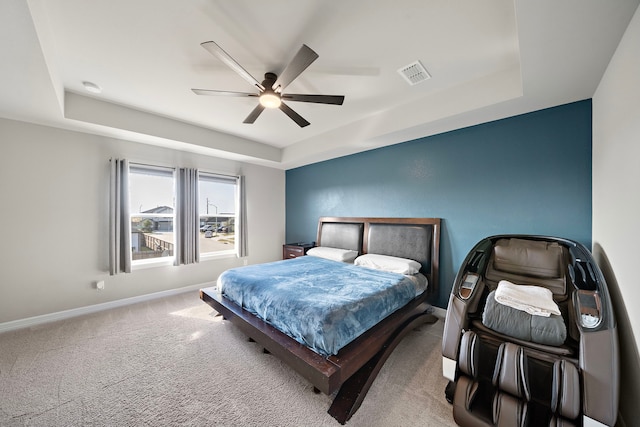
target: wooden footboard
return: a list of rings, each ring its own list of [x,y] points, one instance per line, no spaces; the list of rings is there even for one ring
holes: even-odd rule
[[[272,354],[285,362],[310,382],[318,389],[326,394],[330,394],[339,388],[339,366],[321,356],[256,316],[247,311],[218,293],[216,288],[205,288],[200,291],[200,298],[223,316],[224,319],[230,321],[246,335],[261,345]]]
[[[205,288],[200,291],[200,298],[237,327],[246,335],[261,345],[269,352],[284,362],[306,379],[317,389],[328,395],[340,390],[328,412],[341,423],[345,423],[359,407],[374,379],[387,358],[406,333],[420,324],[434,322],[438,319],[429,313],[430,305],[425,301],[425,297],[419,297],[378,324],[344,348],[337,354],[325,358],[219,294],[216,288]]]

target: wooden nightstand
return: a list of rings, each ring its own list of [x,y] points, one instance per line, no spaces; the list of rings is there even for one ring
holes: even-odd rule
[[[290,243],[283,245],[283,259],[287,259],[294,258],[305,255],[310,248],[314,247],[314,243]]]

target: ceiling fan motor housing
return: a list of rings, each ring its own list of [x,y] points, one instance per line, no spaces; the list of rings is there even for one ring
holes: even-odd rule
[[[266,73],[265,74],[265,79],[262,83],[262,85],[266,88],[272,88],[275,83],[277,79],[277,75],[274,73],[268,72]]]

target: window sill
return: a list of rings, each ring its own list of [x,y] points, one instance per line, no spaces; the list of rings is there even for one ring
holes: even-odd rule
[[[173,257],[164,257],[160,258],[140,261],[133,263],[131,267],[132,271],[145,269],[157,267],[169,266],[173,266],[175,258]]]
[[[227,251],[213,252],[202,254],[200,256],[200,261],[209,261],[213,260],[229,258],[236,257],[236,253],[235,250],[229,250]]]
[[[163,257],[159,258],[139,261],[132,265],[132,271],[141,270],[158,267],[170,266],[174,266],[175,257]],[[203,262],[231,258],[235,258],[236,254],[235,250],[231,250],[227,251],[223,251],[203,254],[200,257],[200,262]]]

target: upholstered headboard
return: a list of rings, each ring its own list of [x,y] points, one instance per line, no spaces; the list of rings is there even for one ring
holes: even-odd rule
[[[359,251],[357,252],[362,255],[364,222],[330,222],[321,218],[318,228],[317,246],[322,246]]]
[[[351,217],[320,217],[318,227],[317,245],[322,246],[335,247],[345,249],[357,250],[361,254],[368,253],[379,254],[411,259],[419,262],[422,266],[421,272],[429,279],[429,293],[437,294],[438,283],[440,218],[373,218]]]
[[[416,225],[376,223],[371,223],[368,228],[368,232],[366,242],[366,253],[371,253],[411,259],[418,261],[422,266],[423,271],[430,272],[431,266],[431,257],[433,233],[433,225]]]

